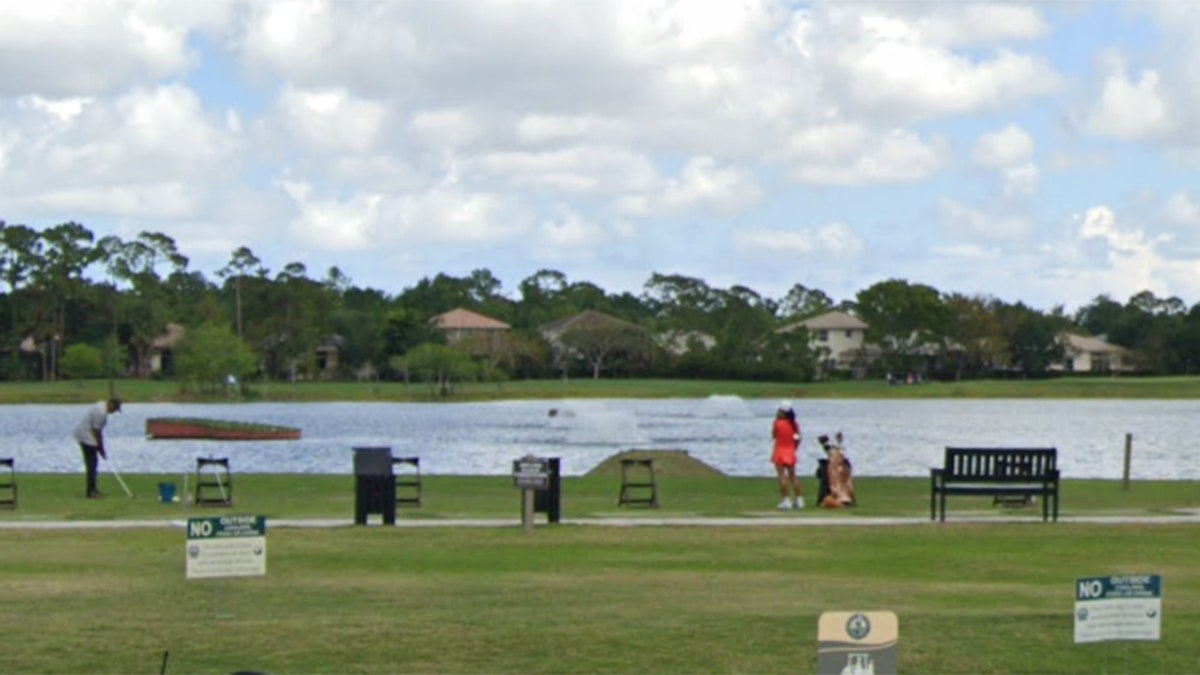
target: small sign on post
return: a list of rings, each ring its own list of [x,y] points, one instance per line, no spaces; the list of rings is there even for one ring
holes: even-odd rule
[[[816,671],[819,675],[877,675],[894,674],[898,672],[898,618],[894,612],[886,611],[846,612],[848,611],[821,613],[818,625],[818,659]]]
[[[526,533],[531,533],[534,526],[534,491],[539,490],[546,490],[549,484],[549,464],[548,460],[531,455],[527,455],[521,459],[513,461],[513,477],[514,485],[523,490],[522,509],[522,520]]]
[[[186,568],[186,579],[196,579],[241,576],[264,576],[266,572],[266,516],[231,515],[222,517],[189,518],[187,525],[187,538],[185,550]]]
[[[1147,574],[1080,578],[1076,582],[1074,643],[1082,643],[1109,641],[1157,641],[1161,639],[1161,575]]]

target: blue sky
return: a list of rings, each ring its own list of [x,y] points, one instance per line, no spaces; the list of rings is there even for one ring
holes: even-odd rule
[[[717,287],[741,285],[778,299],[797,283],[841,301],[880,280],[903,279],[940,290],[1072,311],[1103,294],[1122,302],[1142,290],[1200,303],[1200,69],[1200,2],[774,2],[770,0],[554,0],[93,2],[0,0],[0,219],[39,228],[74,219],[100,235],[163,231],[211,279],[238,246],[249,246],[272,272],[299,261],[317,278],[335,264],[357,284],[396,293],[427,276],[489,268],[513,295],[520,281],[545,268],[618,292],[639,292],[653,273],[691,275]]]

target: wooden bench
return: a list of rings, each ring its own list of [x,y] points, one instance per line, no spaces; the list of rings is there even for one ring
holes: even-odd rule
[[[1056,466],[1057,448],[981,448],[945,447],[944,466],[931,468],[931,520],[945,521],[945,504],[947,495],[989,495],[995,497],[1041,497],[1043,521],[1057,520],[1059,507],[1059,471]]]

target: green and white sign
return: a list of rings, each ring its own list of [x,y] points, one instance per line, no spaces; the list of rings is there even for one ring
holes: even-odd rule
[[[185,554],[187,579],[196,579],[241,576],[262,576],[266,574],[266,516],[230,515],[218,517],[188,519]]]
[[[1161,639],[1161,576],[1147,574],[1080,578],[1076,582],[1074,643],[1082,643],[1109,641],[1157,641]]]

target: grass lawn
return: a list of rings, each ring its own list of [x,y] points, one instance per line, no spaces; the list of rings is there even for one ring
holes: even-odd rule
[[[468,401],[582,398],[702,398],[713,395],[739,396],[745,398],[835,399],[840,398],[1055,398],[1200,399],[1200,377],[1173,377],[1063,377],[1041,380],[985,380],[958,382],[935,382],[910,386],[888,386],[879,381],[801,383],[694,380],[617,379],[528,380],[499,383],[462,383],[449,397],[434,396],[426,385],[395,382],[248,382],[245,401]],[[0,382],[0,404],[39,403],[85,403],[107,397],[110,383],[106,380],[48,382]],[[179,383],[168,380],[116,380],[111,386],[128,402],[154,402],[212,400],[228,401],[224,395],[207,399],[182,389]]]
[[[520,527],[269,529],[267,577],[185,581],[184,534],[181,528],[38,530],[0,528],[0,631],[8,644],[0,661],[6,673],[157,672],[167,651],[169,672],[332,672],[573,673],[810,672],[815,668],[817,619],[823,611],[891,609],[900,617],[901,672],[1195,673],[1200,667],[1200,567],[1195,564],[1197,525],[1043,524],[1033,509],[996,510],[987,499],[951,499],[946,524],[837,527],[766,527],[779,519],[835,521],[898,515],[928,518],[928,484],[922,479],[862,478],[859,508],[843,511],[775,512],[772,480],[698,475],[664,475],[660,509],[617,509],[618,478],[602,474],[563,479],[563,517],[731,515],[762,517],[764,527],[604,527],[579,524],[540,526],[529,536]],[[137,497],[127,500],[110,475],[101,477],[109,498],[93,502],[78,497],[81,475],[20,475],[20,508],[0,514],[0,523],[42,520],[135,520],[235,513],[351,519],[353,512],[352,476],[235,474],[234,509],[198,509],[155,502],[157,475],[124,476]],[[1129,573],[1163,574],[1163,639],[1154,643],[1073,644],[1074,581],[1077,577]],[[1115,481],[1066,481],[1062,515],[1165,514],[1200,508],[1200,490],[1194,482],[1136,482],[1128,492]],[[520,494],[506,477],[427,476],[423,507],[401,511],[400,519],[518,518]],[[1022,522],[953,522],[954,516],[1015,513]]]

